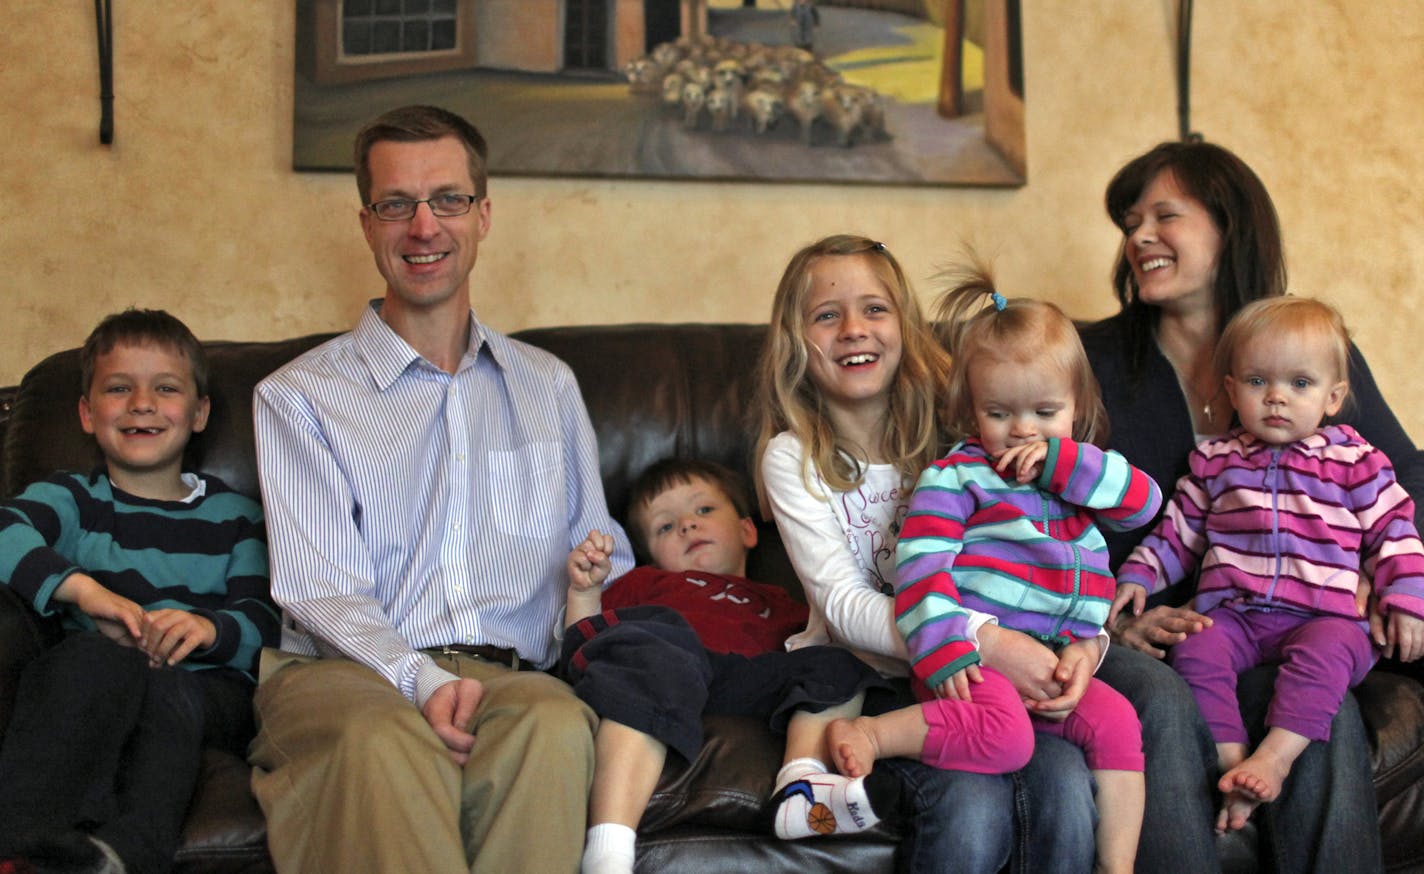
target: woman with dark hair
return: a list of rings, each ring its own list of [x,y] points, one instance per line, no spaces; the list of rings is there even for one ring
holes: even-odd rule
[[[1081,332],[1113,427],[1110,446],[1157,480],[1167,494],[1186,471],[1189,453],[1200,439],[1229,431],[1233,414],[1212,367],[1215,346],[1225,324],[1246,302],[1286,293],[1286,272],[1278,218],[1268,192],[1254,172],[1232,152],[1211,143],[1163,143],[1125,165],[1107,186],[1106,208],[1123,237],[1112,280],[1122,311]],[[1209,620],[1187,606],[1196,584],[1189,580],[1149,601],[1149,609],[1135,616],[1125,611],[1112,631],[1115,642],[1098,676],[1130,698],[1142,718],[1147,765],[1147,804],[1137,870],[1220,870],[1211,828],[1217,817],[1215,746],[1182,679],[1163,662],[1166,648],[1201,630]],[[1265,838],[1259,852],[1263,869],[1283,871],[1380,871],[1381,856],[1368,743],[1356,702],[1348,694],[1332,725],[1332,741],[1313,744],[1299,760],[1280,800],[1261,807],[1256,821]],[[1350,393],[1355,402],[1336,420],[1351,425],[1387,455],[1416,503],[1424,494],[1424,458],[1385,403],[1358,348],[1350,347]],[[1242,708],[1259,725],[1271,687],[1270,676],[1247,676],[1241,682]],[[1114,569],[1124,560],[1149,527],[1108,537]]]

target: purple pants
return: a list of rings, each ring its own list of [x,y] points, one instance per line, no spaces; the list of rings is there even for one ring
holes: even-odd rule
[[[1060,737],[1082,748],[1089,769],[1143,771],[1144,761],[1140,723],[1133,707],[1122,695],[1094,677],[1074,711],[1061,723],[1031,717],[1010,681],[997,671],[980,666],[984,682],[970,685],[971,702],[932,698],[921,701],[922,712],[929,727],[921,761],[938,768],[990,774],[1006,773],[1023,768],[1033,753],[1035,731]],[[916,691],[928,692],[922,686]]]
[[[1291,611],[1254,609],[1224,604],[1207,612],[1214,624],[1174,646],[1169,657],[1190,688],[1216,743],[1249,743],[1249,738],[1239,711],[1236,690],[1238,674],[1263,663],[1281,662],[1265,721],[1267,726],[1283,728],[1314,741],[1329,741],[1331,723],[1347,690],[1361,682],[1377,658],[1373,646],[1358,621],[1334,616],[1305,616]]]

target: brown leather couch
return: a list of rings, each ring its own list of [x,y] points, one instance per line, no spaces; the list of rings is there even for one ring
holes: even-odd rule
[[[599,439],[602,472],[612,512],[622,518],[630,479],[652,461],[673,454],[710,458],[747,473],[751,445],[745,415],[752,398],[753,372],[764,326],[690,324],[552,328],[523,331],[515,336],[552,351],[570,364],[578,377]],[[781,758],[780,742],[752,721],[734,718],[709,718],[708,740],[696,763],[670,763],[640,827],[639,870],[647,872],[778,870],[782,871],[859,872],[892,871],[896,835],[886,827],[856,839],[780,842],[770,835],[762,808]],[[1375,746],[1376,779],[1387,868],[1424,873],[1424,689],[1415,677],[1377,670],[1357,693]],[[0,493],[8,497],[55,468],[86,469],[97,461],[91,438],[80,431],[74,409],[79,390],[77,352],[69,349],[34,366],[17,389],[0,389],[0,433],[4,440]],[[250,405],[252,388],[266,373],[330,335],[271,342],[211,343],[212,412],[208,430],[194,439],[192,463],[251,495],[258,495]],[[263,817],[250,794],[246,764],[230,755],[207,752],[204,776],[189,815],[177,871],[256,872],[273,870],[265,850]],[[12,594],[0,586],[0,731],[8,721],[18,672],[56,629],[38,621]],[[752,554],[749,575],[799,591],[773,527],[762,525],[762,543]],[[1225,868],[1230,871],[1255,871],[1254,833],[1249,830],[1219,842]]]

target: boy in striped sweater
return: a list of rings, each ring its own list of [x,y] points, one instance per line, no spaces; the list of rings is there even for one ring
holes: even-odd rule
[[[1377,659],[1368,620],[1361,617],[1362,589],[1372,588],[1384,621],[1373,635],[1381,648],[1407,662],[1424,655],[1424,551],[1414,521],[1414,504],[1395,478],[1390,461],[1348,426],[1321,424],[1340,410],[1348,393],[1348,335],[1339,313],[1327,304],[1304,298],[1275,296],[1241,309],[1222,333],[1215,355],[1216,370],[1241,426],[1225,435],[1199,444],[1165,516],[1120,569],[1112,619],[1125,606],[1140,614],[1148,595],[1197,573],[1196,606],[1212,623],[1174,647],[1169,658],[1191,688],[1217,745],[1224,801],[1216,825],[1218,833],[1242,828],[1256,807],[1277,797],[1294,761],[1312,740],[1328,740],[1332,719],[1348,689],[1359,683]],[[1258,664],[1281,662],[1267,719],[1267,735],[1251,754],[1235,694],[1238,674]]]
[[[268,592],[268,563],[261,507],[212,477],[182,470],[188,439],[207,424],[209,405],[203,348],[184,324],[164,311],[130,309],[102,320],[81,350],[82,392],[78,409],[81,426],[96,439],[105,464],[91,473],[56,473],[0,505],[0,582],[42,616],[58,616],[66,635],[25,667],[18,683],[14,709],[0,749],[0,863],[15,871],[163,872],[171,868],[205,744],[223,746],[241,756],[253,732],[251,708],[255,661],[262,647],[276,645],[279,621]]]

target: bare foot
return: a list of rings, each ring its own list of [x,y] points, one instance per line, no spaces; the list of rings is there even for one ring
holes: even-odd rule
[[[831,753],[833,765],[838,773],[851,778],[861,777],[871,772],[875,761],[879,756],[879,745],[872,729],[873,719],[863,716],[853,719],[837,719],[828,724],[826,731],[826,740]]]
[[[1217,784],[1224,797],[1223,805],[1216,822],[1216,830],[1218,834],[1243,828],[1252,812],[1261,804],[1275,800],[1279,796],[1291,764],[1259,749],[1226,772]]]

